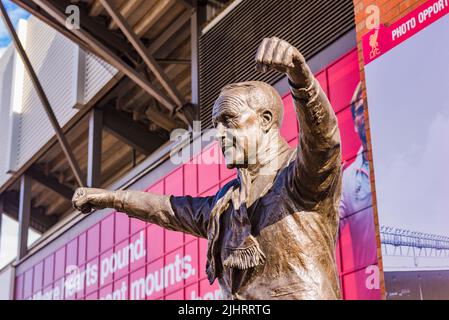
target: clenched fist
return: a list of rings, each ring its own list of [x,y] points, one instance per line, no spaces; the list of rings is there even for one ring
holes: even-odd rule
[[[296,48],[287,42],[276,37],[264,38],[258,49],[255,60],[256,62],[256,69],[261,72],[265,72],[271,69],[287,74],[287,75],[291,82],[299,86],[307,85],[306,81],[310,75],[310,71],[306,63],[304,58],[297,48]]]
[[[101,209],[113,206],[114,202],[114,193],[103,189],[91,188],[86,188],[78,188],[75,192],[72,199],[72,203],[74,208],[82,213],[86,214],[91,212],[96,209]]]

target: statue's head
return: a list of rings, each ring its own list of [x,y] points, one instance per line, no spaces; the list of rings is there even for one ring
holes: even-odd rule
[[[258,158],[263,154],[264,149],[269,148],[270,143],[278,143],[274,141],[279,135],[279,130],[281,126],[283,117],[283,109],[282,100],[280,96],[274,88],[266,83],[258,81],[251,81],[239,83],[231,84],[224,87],[214,105],[212,115],[213,122],[217,131],[217,138],[221,146],[226,162],[228,168],[240,168],[248,167],[248,164],[257,163]]]

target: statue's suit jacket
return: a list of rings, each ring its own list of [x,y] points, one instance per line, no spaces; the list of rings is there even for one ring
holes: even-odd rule
[[[254,185],[266,186],[248,209],[253,235],[258,241],[266,259],[264,264],[246,270],[222,267],[223,256],[212,257],[218,265],[218,280],[225,297],[229,299],[340,299],[340,291],[335,256],[335,251],[339,220],[338,212],[341,189],[341,159],[340,136],[336,117],[328,100],[315,78],[309,88],[291,88],[300,127],[298,148],[288,150],[279,156],[283,163],[274,175],[257,177]],[[228,188],[238,186],[240,182],[237,178],[228,184],[214,196],[207,197],[171,196],[161,199],[162,203],[155,210],[154,203],[148,205],[146,220],[172,230],[185,232],[204,238],[208,238],[208,229],[213,209]],[[229,211],[235,209],[230,204],[220,218],[220,237],[225,237],[232,227]]]

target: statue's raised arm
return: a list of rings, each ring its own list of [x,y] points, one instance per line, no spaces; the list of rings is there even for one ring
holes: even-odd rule
[[[229,182],[219,190],[215,196],[201,197],[159,195],[137,191],[108,191],[100,189],[81,188],[76,191],[73,200],[74,207],[81,212],[88,213],[95,209],[110,208],[169,229],[188,233],[208,239],[206,273],[211,284],[217,279],[226,299],[337,299],[341,297],[335,260],[335,248],[338,226],[338,208],[341,186],[341,162],[340,139],[336,116],[326,96],[298,50],[287,42],[276,38],[265,38],[260,46],[255,59],[257,69],[263,72],[271,68],[288,76],[299,122],[299,146],[295,149],[291,148],[281,134],[284,107],[279,93],[269,84],[259,81],[252,81],[230,84],[223,88],[213,107],[212,118],[216,131],[216,137],[223,152],[227,167],[237,171],[237,178]]]

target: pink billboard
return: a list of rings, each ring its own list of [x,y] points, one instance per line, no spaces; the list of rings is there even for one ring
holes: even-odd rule
[[[149,299],[183,299],[190,300],[203,299],[210,300],[223,298],[217,280],[211,287],[206,277],[205,267],[206,263],[207,240],[168,230],[131,218],[119,212],[112,212],[101,221],[81,233],[25,271],[16,275],[15,299],[130,299],[134,300]],[[359,72],[357,51],[354,49],[317,74],[317,78],[328,95],[337,114],[342,137],[342,148],[344,167],[343,179],[344,189],[340,210],[341,224],[336,255],[344,299],[380,299],[379,286],[368,286],[367,281],[373,267],[377,266],[375,231],[373,220],[369,179],[369,168],[367,164],[363,104],[359,91]],[[228,170],[223,163],[209,163],[211,158],[221,159],[221,151],[213,143],[194,159],[178,167],[159,181],[148,187],[147,191],[163,194],[200,196],[213,195],[230,180],[235,178],[235,172]],[[291,96],[287,93],[283,98],[285,109],[282,133],[292,147],[297,144],[298,126]]]

